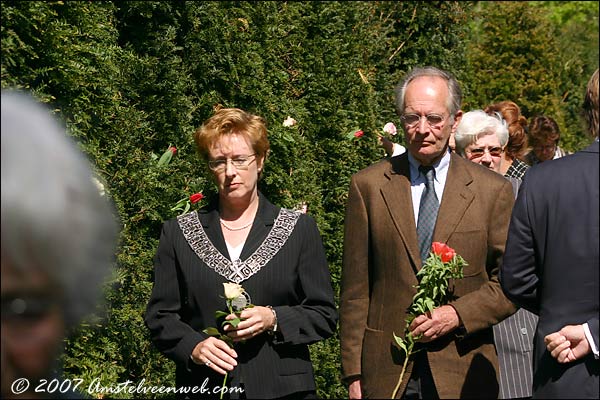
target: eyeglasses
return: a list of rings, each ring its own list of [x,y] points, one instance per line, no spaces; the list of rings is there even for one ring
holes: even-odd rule
[[[425,116],[426,120],[430,127],[435,128],[439,128],[446,118],[441,115],[433,113],[422,116],[418,114],[412,113],[407,114],[403,114],[400,118],[406,126],[412,128],[416,126],[421,120]]]
[[[256,154],[251,154],[247,156],[241,156],[231,159],[232,158],[223,159],[209,160],[208,165],[211,170],[220,172],[226,170],[227,166],[227,162],[230,161],[235,168],[239,170],[248,170],[249,166],[256,158]]]
[[[487,152],[489,153],[491,157],[499,157],[502,155],[503,149],[502,147],[486,147],[484,148],[477,148],[466,150],[464,151],[467,153],[470,160],[475,160],[483,157],[486,151]]]
[[[60,300],[55,296],[44,294],[31,294],[26,296],[3,296],[1,300],[1,310],[2,320],[23,320],[36,321],[46,317],[46,316],[60,304]]]
[[[554,143],[555,144],[547,145],[534,146],[534,149],[539,152],[548,151],[554,151],[556,148],[556,144]]]

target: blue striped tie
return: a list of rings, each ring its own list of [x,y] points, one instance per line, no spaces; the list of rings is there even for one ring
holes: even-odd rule
[[[419,170],[426,178],[426,186],[421,197],[417,225],[417,233],[419,244],[422,263],[424,264],[430,251],[433,235],[439,207],[439,202],[437,198],[434,186],[434,182],[435,170],[429,166],[420,166]]]

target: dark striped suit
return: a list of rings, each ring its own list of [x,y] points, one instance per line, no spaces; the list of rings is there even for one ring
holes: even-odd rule
[[[528,397],[532,396],[533,366],[533,339],[537,321],[537,315],[520,308],[517,312],[493,327],[495,344],[497,349],[500,380],[500,386],[499,399],[511,399]]]
[[[331,336],[336,328],[337,315],[327,262],[322,242],[315,222],[311,216],[301,214],[286,241],[272,259],[240,283],[249,294],[254,305],[271,305],[277,312],[279,332],[274,336],[264,333],[236,346],[238,366],[229,374],[231,381],[228,386],[243,385],[247,398],[276,398],[303,391],[315,390],[314,374],[307,345]],[[215,310],[225,310],[222,284],[229,280],[208,265],[194,250],[185,236],[177,219],[171,219],[164,224],[155,261],[153,291],[146,310],[145,321],[157,348],[176,363],[176,386],[201,386],[205,378],[209,378],[209,388],[222,385],[223,377],[204,365],[195,365],[189,357],[195,346],[207,337],[201,330],[210,326],[216,326]],[[260,248],[272,229],[280,210],[259,193],[259,209],[241,254],[241,261],[256,256],[255,251]],[[219,221],[218,205],[214,202],[197,213],[202,229],[219,253],[229,258]]]

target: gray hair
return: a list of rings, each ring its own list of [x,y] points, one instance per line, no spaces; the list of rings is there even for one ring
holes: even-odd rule
[[[459,155],[464,155],[464,151],[467,146],[477,141],[479,137],[484,135],[495,134],[497,137],[502,148],[507,144],[509,137],[508,127],[506,122],[497,111],[492,115],[486,113],[482,110],[474,110],[463,114],[462,118],[456,129],[455,136],[456,150]]]
[[[408,84],[417,78],[426,76],[433,77],[438,77],[444,79],[447,83],[449,96],[447,100],[446,106],[451,116],[455,116],[458,111],[460,110],[462,101],[462,91],[458,82],[451,73],[432,66],[425,67],[417,67],[410,71],[397,86],[395,89],[396,107],[397,112],[400,116],[404,113],[405,105],[405,95]]]
[[[113,268],[118,228],[113,206],[106,197],[102,197],[92,181],[93,173],[88,160],[65,133],[65,129],[51,115],[48,109],[28,95],[13,90],[1,91],[1,247],[2,262],[23,273],[42,271],[58,286],[64,299],[64,315],[67,326],[73,326],[97,308],[102,287]]]

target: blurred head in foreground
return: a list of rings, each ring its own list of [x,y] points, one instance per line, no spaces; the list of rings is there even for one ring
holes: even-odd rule
[[[93,181],[93,172],[87,159],[66,134],[65,129],[50,114],[48,109],[24,93],[3,90],[1,96],[1,335],[2,398],[15,397],[15,389],[10,387],[17,378],[29,378],[33,391],[35,380],[53,375],[66,335],[86,316],[98,309],[103,284],[111,272],[116,248],[117,225],[112,206],[106,197],[102,196]]]

